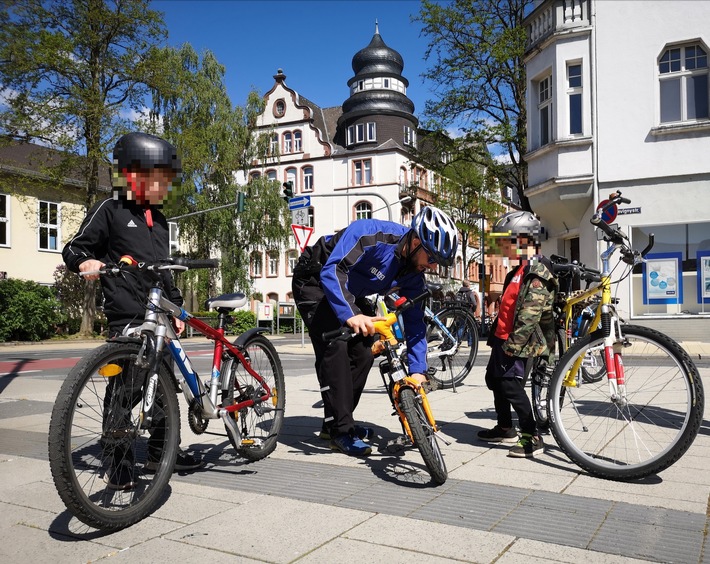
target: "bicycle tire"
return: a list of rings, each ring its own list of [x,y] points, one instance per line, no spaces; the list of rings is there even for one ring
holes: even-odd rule
[[[537,423],[538,430],[546,433],[549,429],[549,423],[547,401],[550,378],[550,373],[539,357],[535,357],[530,362],[531,402],[535,419]],[[558,331],[556,335],[557,345],[557,358],[562,355],[564,348],[564,343],[563,334]],[[564,398],[564,389],[560,400],[561,402]],[[558,362],[556,358],[555,362],[555,366]]]
[[[399,404],[409,426],[414,443],[417,447],[434,482],[440,485],[446,481],[448,474],[445,463],[434,432],[428,421],[418,396],[410,387],[402,387],[399,393]]]
[[[150,433],[137,430],[146,372],[138,369],[133,362],[137,356],[140,346],[134,343],[108,343],[91,352],[80,360],[70,372],[61,387],[52,412],[49,428],[48,451],[51,472],[56,489],[68,510],[82,522],[97,529],[113,531],[127,527],[150,515],[159,505],[174,468],[179,438],[179,408],[174,381],[164,366],[160,371],[155,392],[154,421],[163,420],[164,426],[157,424]],[[136,484],[126,491],[113,489],[107,484],[117,471]],[[162,455],[153,473],[146,470],[149,448],[155,449],[158,444]],[[108,365],[115,365],[122,369],[119,376],[107,377],[99,374],[99,370]]]
[[[245,343],[243,353],[253,369],[262,377],[270,388],[273,396],[268,404],[262,403],[233,413],[242,434],[242,444],[238,446],[228,432],[230,442],[239,455],[250,461],[258,461],[270,455],[276,449],[278,436],[283,423],[285,411],[285,383],[283,370],[277,351],[268,339],[260,335],[255,335]],[[226,378],[226,387],[223,391],[223,401],[225,405],[245,400],[256,393],[259,388],[259,384],[231,354],[223,367]]]
[[[603,349],[596,351],[588,351],[586,356],[587,356],[580,370],[583,380],[588,383],[596,383],[603,379],[606,375],[606,368],[604,358]]]
[[[674,463],[688,450],[698,432],[702,421],[704,406],[703,386],[697,369],[688,355],[675,341],[655,330],[639,326],[623,325],[625,345],[622,350],[628,406],[617,405],[611,401],[607,379],[602,382],[590,383],[580,380],[577,387],[564,386],[565,376],[580,355],[599,345],[603,339],[598,332],[578,340],[561,359],[551,379],[549,391],[548,410],[552,432],[561,450],[580,467],[597,477],[621,481],[638,479],[660,472]],[[551,400],[561,392],[566,387],[567,401],[563,404]]]
[[[457,341],[451,342],[433,322],[428,323],[426,336],[427,342],[427,354],[429,369],[427,376],[436,383],[438,388],[446,389],[461,384],[468,375],[473,367],[478,351],[479,338],[475,319],[468,309],[457,306],[449,306],[440,310],[436,315]],[[446,351],[453,351],[450,355]]]

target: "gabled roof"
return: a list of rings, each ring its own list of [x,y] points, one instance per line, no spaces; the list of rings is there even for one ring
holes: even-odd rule
[[[0,145],[0,172],[34,177],[45,180],[51,179],[49,170],[60,165],[64,157],[63,152],[36,144],[6,140],[1,140]],[[86,180],[80,168],[76,167],[64,174],[63,183],[69,186],[80,188],[86,188]],[[111,190],[110,167],[106,165],[100,169],[99,185],[101,189]]]

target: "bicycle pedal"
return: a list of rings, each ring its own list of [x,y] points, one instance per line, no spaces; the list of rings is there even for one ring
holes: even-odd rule
[[[241,441],[241,445],[244,446],[252,446],[255,444],[255,440],[251,439],[244,439]]]

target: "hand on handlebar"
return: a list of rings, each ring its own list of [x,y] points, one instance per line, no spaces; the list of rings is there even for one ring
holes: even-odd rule
[[[380,316],[371,317],[363,314],[358,314],[346,320],[346,325],[351,328],[354,334],[360,334],[364,336],[368,336],[376,334],[374,323],[378,321],[383,321],[387,318]]]
[[[79,264],[79,272],[82,277],[88,280],[96,280],[100,278],[99,270],[105,266],[104,263],[95,259],[89,259]]]

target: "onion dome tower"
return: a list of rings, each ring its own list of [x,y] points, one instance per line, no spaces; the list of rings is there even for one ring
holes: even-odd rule
[[[418,119],[413,114],[415,106],[405,93],[409,83],[402,75],[404,64],[402,57],[398,52],[387,46],[379,33],[378,25],[376,21],[375,33],[368,46],[357,52],[352,60],[352,68],[355,74],[348,82],[350,96],[343,104],[343,112],[338,121],[338,142],[349,149],[364,146],[376,146],[390,139],[403,146],[415,146]]]

